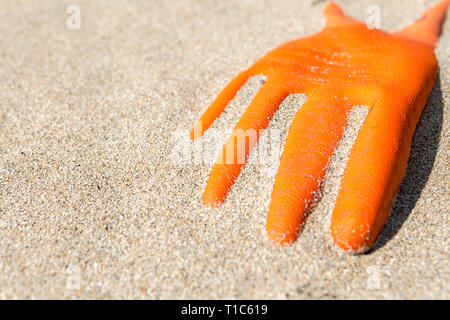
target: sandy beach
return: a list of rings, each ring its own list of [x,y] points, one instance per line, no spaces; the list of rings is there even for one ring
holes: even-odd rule
[[[340,253],[330,241],[329,219],[346,158],[367,110],[363,105],[354,109],[343,140],[335,154],[326,179],[323,198],[309,217],[299,240],[289,247],[274,247],[267,238],[265,224],[276,168],[264,166],[251,157],[223,206],[215,210],[203,206],[201,197],[216,154],[212,152],[204,163],[174,162],[174,148],[230,79],[268,51],[289,40],[315,33],[323,27],[322,9],[325,1],[303,0],[252,0],[210,1],[190,0],[152,1],[98,0],[94,1],[4,0],[0,9],[0,299],[341,299],[450,299],[449,221],[450,203],[450,19],[445,23],[436,53],[439,63],[439,76],[415,133],[406,175],[390,217],[374,248],[364,256]],[[376,4],[381,10],[381,28],[390,31],[398,30],[416,20],[435,0],[343,0],[338,2],[346,13],[362,21],[368,17],[367,8]],[[246,84],[212,127],[225,139],[265,79],[256,76]],[[268,128],[278,130],[284,140],[293,116],[305,100],[304,95],[291,95],[284,101]],[[67,23],[74,11],[66,12],[72,4],[80,9],[80,25]],[[212,135],[208,132],[200,143],[203,148],[213,148]]]

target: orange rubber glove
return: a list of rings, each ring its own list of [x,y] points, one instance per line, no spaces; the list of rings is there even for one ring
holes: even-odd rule
[[[430,8],[420,20],[400,32],[391,33],[369,28],[364,24],[346,16],[335,3],[327,4],[324,11],[327,20],[325,28],[317,34],[289,42],[270,52],[230,82],[196,124],[196,128],[202,127],[198,135],[194,129],[191,134],[192,140],[202,135],[222,112],[241,87],[251,76],[265,74],[267,81],[254,98],[236,126],[234,133],[225,145],[219,158],[210,175],[203,197],[204,204],[211,206],[217,206],[222,203],[244,164],[237,160],[237,138],[249,129],[259,132],[266,127],[283,99],[292,93],[306,93],[308,99],[295,116],[290,128],[274,185],[267,221],[267,233],[272,242],[282,245],[295,241],[301,229],[327,168],[327,164],[342,136],[349,112],[354,105],[366,105],[371,107],[352,149],[332,215],[331,233],[335,243],[345,251],[364,252],[373,244],[386,221],[406,169],[412,137],[420,116],[437,76],[438,66],[434,51],[449,1],[445,0]],[[244,160],[258,140],[250,139],[244,150]],[[227,157],[227,152],[232,152],[232,156]]]

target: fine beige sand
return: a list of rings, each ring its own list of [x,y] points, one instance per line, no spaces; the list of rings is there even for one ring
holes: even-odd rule
[[[265,221],[279,153],[273,151],[275,162],[270,165],[258,163],[254,154],[221,209],[208,209],[201,204],[201,196],[216,153],[212,150],[204,163],[177,162],[173,151],[185,140],[186,151],[193,146],[183,138],[198,117],[231,78],[269,50],[286,41],[316,32],[323,27],[322,8],[325,2],[316,0],[150,1],[100,1],[4,0],[0,10],[0,298],[148,298],[153,299],[210,298],[275,299],[331,298],[450,299],[449,235],[450,39],[450,22],[446,22],[437,51],[440,74],[416,131],[406,175],[392,213],[374,249],[365,255],[348,255],[337,251],[331,242],[328,227],[330,214],[349,150],[365,116],[366,108],[361,106],[354,109],[343,141],[333,157],[324,187],[323,198],[309,218],[298,241],[288,247],[280,248],[270,244],[265,233]],[[381,10],[381,27],[392,31],[408,25],[436,0],[375,0],[353,1],[337,1],[348,14],[362,20],[368,18],[367,7],[376,4]],[[258,76],[249,81],[214,126],[224,139],[264,80]],[[304,95],[292,95],[284,101],[270,126],[284,137],[294,114],[305,100]],[[68,29],[66,7],[77,4],[81,11],[80,29]],[[212,134],[208,133],[195,147],[211,151],[214,146]]]

